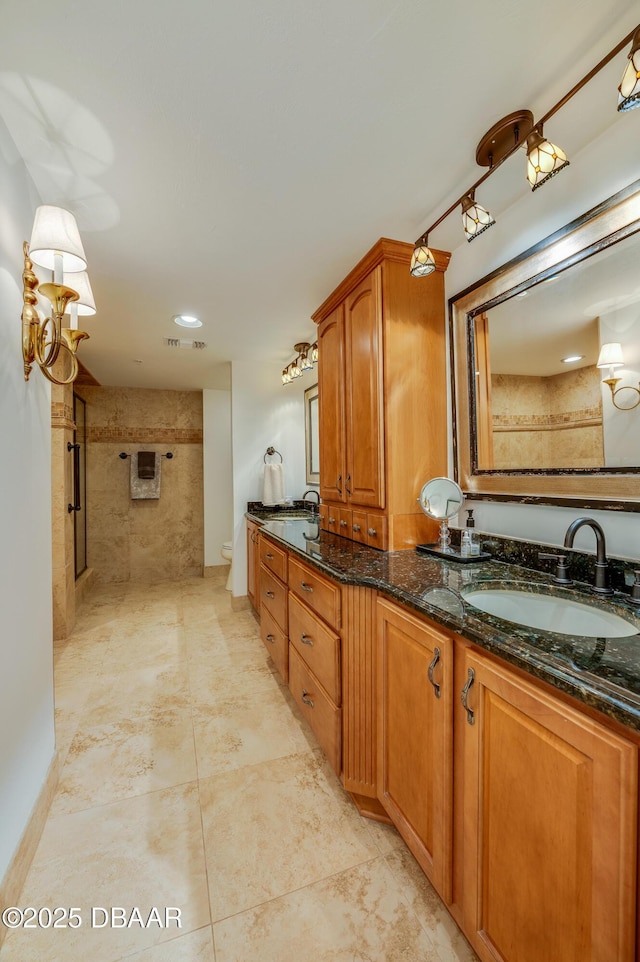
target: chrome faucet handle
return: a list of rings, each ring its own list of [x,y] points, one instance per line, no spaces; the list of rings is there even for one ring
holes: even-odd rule
[[[567,586],[573,584],[573,580],[568,575],[566,560],[566,555],[562,554],[546,553],[538,553],[539,560],[552,560],[557,562],[555,574],[552,580],[554,584]]]
[[[630,599],[629,599],[632,604],[640,606],[640,570],[634,570],[635,580],[631,590]]]

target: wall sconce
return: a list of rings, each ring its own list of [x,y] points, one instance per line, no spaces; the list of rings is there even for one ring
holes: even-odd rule
[[[621,343],[611,342],[602,345],[597,363],[597,368],[609,368],[609,377],[604,379],[602,383],[607,384],[611,391],[613,404],[619,410],[632,410],[640,404],[640,381],[638,389],[631,385],[616,387],[622,378],[613,376],[615,369],[624,367],[624,361]],[[634,392],[639,396],[632,405],[622,406],[616,402],[616,395],[625,390]]]
[[[306,371],[312,369],[314,364],[318,362],[318,343],[299,342],[293,346],[296,353],[296,358],[282,372],[282,384],[284,385],[301,376]]]
[[[618,89],[618,111],[627,111],[640,106],[640,26],[630,33],[536,123],[531,110],[519,110],[501,119],[481,138],[476,151],[476,163],[489,169],[451,205],[416,241],[409,272],[416,277],[427,276],[436,270],[435,258],[428,246],[428,236],[461,204],[463,227],[467,240],[471,241],[495,222],[487,210],[475,202],[475,192],[494,171],[521,147],[527,146],[527,178],[534,191],[569,164],[565,152],[543,136],[543,125],[553,116],[624,48],[631,42],[627,65]]]
[[[24,365],[24,379],[28,380],[34,361],[53,384],[67,384],[74,381],[78,372],[77,350],[80,342],[90,336],[78,328],[77,316],[96,313],[95,303],[86,271],[86,259],[75,217],[68,211],[59,207],[44,205],[36,209],[30,243],[23,243],[24,262],[23,279],[22,341]],[[63,350],[70,358],[70,371],[62,378],[51,372]],[[33,270],[33,263],[53,272],[53,282],[40,284]],[[50,301],[51,314],[42,321],[37,308],[39,293]],[[61,324],[68,308],[71,315],[69,328],[63,328]]]

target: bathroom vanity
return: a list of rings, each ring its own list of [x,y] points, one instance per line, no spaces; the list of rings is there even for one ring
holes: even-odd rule
[[[278,642],[289,661],[276,663],[331,763],[362,814],[393,823],[483,961],[537,962],[541,959],[631,962],[636,956],[638,841],[638,749],[640,745],[640,618],[637,610],[617,594],[615,604],[596,603],[601,610],[614,611],[631,626],[629,636],[605,639],[578,637],[516,625],[472,607],[463,597],[470,588],[517,585],[535,593],[560,594],[547,574],[510,564],[490,562],[462,566],[406,551],[384,553],[319,530],[317,524],[284,520],[264,523],[258,536],[260,551],[277,559],[277,574],[263,563],[258,594],[265,624],[273,625],[274,576],[281,587]],[[592,606],[589,590],[578,585],[572,597]]]

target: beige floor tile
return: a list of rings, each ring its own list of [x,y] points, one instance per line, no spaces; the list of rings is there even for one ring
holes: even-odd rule
[[[378,856],[378,851],[360,817],[320,751],[278,759],[199,781],[210,894],[212,920],[216,921]]]
[[[401,891],[435,946],[439,962],[479,962],[476,955],[415,860],[407,848],[403,847],[386,856],[387,863]]]
[[[215,962],[211,928],[207,927],[173,939],[167,942],[128,956],[126,962]]]
[[[51,811],[53,815],[72,812],[194,781],[197,777],[197,772],[191,716],[188,707],[161,712],[155,720],[123,718],[112,724],[77,730],[68,751]]]
[[[387,854],[397,849],[405,848],[405,844],[397,831],[393,825],[388,824],[370,819],[363,820],[377,847],[381,854]]]
[[[279,689],[279,682],[270,665],[265,662],[253,665],[240,672],[236,668],[227,666],[222,661],[219,665],[195,666],[189,661],[191,701],[194,717],[209,717],[211,708],[215,701],[230,697],[258,698],[264,692],[276,693]]]
[[[307,725],[291,708],[292,702],[281,687],[276,686],[247,696],[244,692],[219,699],[212,704],[208,717],[201,711],[194,719],[194,731],[199,779],[285,756],[314,750],[318,745]]]
[[[189,705],[189,688],[186,670],[176,664],[166,665],[156,668],[152,667],[97,676],[90,690],[90,697],[83,715],[82,724],[87,727],[111,723],[123,718],[130,719],[156,717],[166,710],[180,709]]]
[[[381,857],[215,924],[213,928],[216,962],[298,962],[302,957],[319,962],[440,962],[428,936],[400,894]]]
[[[84,922],[80,928],[15,930],[8,935],[2,950],[2,962],[112,962],[153,945],[209,925],[206,879],[197,786],[192,784],[73,814],[49,818],[22,894],[22,904],[37,906],[77,906]],[[181,909],[182,930],[171,927],[91,928],[91,907],[113,907],[137,908],[146,918],[152,907]]]
[[[186,663],[187,649],[181,625],[159,626],[155,624],[151,626],[146,625],[142,628],[128,627],[126,631],[114,631],[105,652],[100,673],[116,673],[150,667],[157,668],[174,666]]]

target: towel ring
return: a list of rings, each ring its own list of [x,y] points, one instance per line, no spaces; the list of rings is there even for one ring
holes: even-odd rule
[[[283,458],[280,452],[276,450],[273,446],[269,446],[267,449],[263,459],[264,463],[266,463],[267,455],[272,456],[276,454],[280,457],[280,462],[283,463]]]

